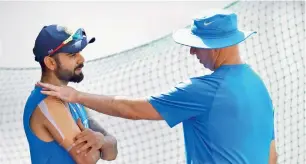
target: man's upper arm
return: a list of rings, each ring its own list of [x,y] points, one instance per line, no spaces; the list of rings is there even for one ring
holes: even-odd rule
[[[38,105],[41,111],[45,117],[44,125],[46,128],[50,133],[54,139],[55,140],[63,147],[67,150],[74,160],[78,163],[83,163],[87,161],[88,161],[89,157],[85,157],[84,155],[78,154],[76,152],[76,147],[73,147],[74,139],[74,138],[77,134],[81,132],[81,131],[77,125],[72,117],[70,112],[66,106],[61,102],[63,101],[50,97],[48,97]]]
[[[171,128],[179,123],[202,114],[203,114],[209,110],[214,98],[215,93],[217,88],[215,84],[208,80],[198,78],[194,78],[184,83],[181,83],[175,87],[167,93],[156,96],[151,96],[148,100],[150,104],[154,107],[168,124]]]
[[[39,107],[42,112],[46,118],[44,124],[45,126],[51,134],[56,141],[67,150],[69,151],[74,141],[73,140],[76,135],[81,132],[79,128],[72,117],[67,107],[63,104],[61,100],[55,99],[56,98],[47,97],[46,99],[39,104]]]

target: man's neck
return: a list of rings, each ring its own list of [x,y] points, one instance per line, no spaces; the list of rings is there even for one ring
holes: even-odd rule
[[[220,54],[215,64],[215,69],[216,69],[223,65],[232,65],[243,64],[243,62],[239,54],[239,51],[238,46],[233,46],[235,47],[224,48],[226,49],[221,49],[219,53],[221,53]]]
[[[233,65],[242,64],[243,63],[239,55],[240,54],[227,54],[229,55],[233,55],[230,57],[226,58],[226,60],[224,60],[224,62],[220,65]]]
[[[51,84],[59,86],[63,85],[67,85],[68,83],[68,82],[60,80],[53,74],[42,74],[41,81],[42,82]]]

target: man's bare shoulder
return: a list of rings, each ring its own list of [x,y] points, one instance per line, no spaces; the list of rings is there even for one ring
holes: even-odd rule
[[[65,102],[64,102],[61,100],[55,97],[51,96],[47,96],[44,100],[44,103],[45,101],[46,105],[50,105],[59,107],[60,108],[64,108],[65,106]],[[54,108],[52,109],[56,109],[58,108]]]
[[[44,99],[37,105],[32,114],[30,118],[30,126],[35,135],[41,139],[45,141],[52,141],[53,139],[52,135],[49,132],[46,128],[46,124],[50,124],[51,123],[50,120],[51,115],[56,117],[66,111],[64,110],[64,106],[61,101],[61,100],[54,97],[48,96],[48,97]]]
[[[60,109],[64,109],[65,108],[65,104],[59,99],[55,97],[49,96],[48,96],[39,103],[34,110],[31,117],[31,120],[43,120],[47,118],[43,115],[43,111],[45,110],[52,111]],[[44,121],[39,122],[42,124],[43,122]]]

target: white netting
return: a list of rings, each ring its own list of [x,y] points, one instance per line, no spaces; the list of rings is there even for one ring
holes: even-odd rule
[[[306,141],[305,72],[304,59],[305,51],[303,47],[305,43],[305,2],[240,2],[229,7],[238,13],[240,27],[251,30],[255,30],[259,33],[241,44],[241,53],[246,61],[261,75],[271,95],[276,112],[276,141],[279,158],[278,163],[285,164],[298,164],[306,163]],[[73,85],[81,90],[96,93],[128,95],[136,97],[145,96],[158,93],[166,90],[177,83],[193,76],[209,73],[198,62],[195,58],[189,55],[189,49],[174,43],[170,35],[140,47],[104,58],[94,60],[86,63],[84,69],[85,79],[81,84]],[[100,121],[102,125],[118,139],[119,153],[117,160],[109,163],[124,164],[160,164],[176,164],[185,162],[184,146],[182,130],[180,125],[172,129],[167,126],[165,122],[141,121],[132,121],[103,115],[92,112],[91,114]],[[22,116],[25,102],[36,81],[40,80],[40,68],[34,68],[16,69],[12,68],[0,68],[0,163],[7,164],[14,163],[30,163],[28,145],[23,131]]]

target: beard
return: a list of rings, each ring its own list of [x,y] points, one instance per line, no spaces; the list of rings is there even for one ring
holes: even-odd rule
[[[61,80],[67,82],[73,82],[77,83],[81,82],[84,78],[84,76],[82,72],[81,72],[78,74],[75,73],[76,69],[81,68],[85,65],[82,64],[78,65],[73,71],[63,68],[61,64],[59,62],[57,63],[58,67],[55,72],[55,74],[59,80]]]

